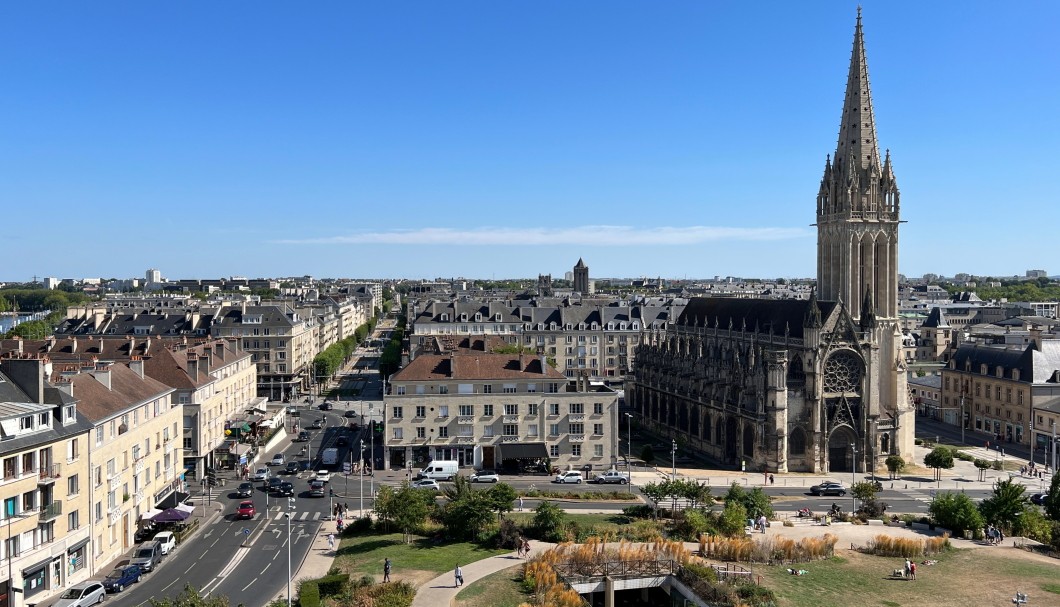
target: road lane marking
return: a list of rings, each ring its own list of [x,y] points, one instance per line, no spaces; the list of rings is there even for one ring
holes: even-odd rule
[[[310,513],[307,511],[305,512],[303,512],[303,513],[297,520],[303,521],[307,519]]]
[[[204,558],[209,551],[207,550],[205,551],[204,551],[200,557],[200,560]]]
[[[249,547],[240,547],[230,561],[221,572],[217,575],[215,579],[205,585],[202,590],[205,594],[208,588],[212,591],[233,571],[249,552]]]
[[[256,576],[253,580],[244,587],[243,586],[242,591],[246,591],[258,578]]]
[[[194,566],[194,564],[192,564],[189,568],[185,570],[185,574],[187,574]]]
[[[265,568],[259,573],[263,575],[267,569],[271,566],[272,563],[270,562],[269,564],[265,566]]]
[[[281,511],[282,512],[278,512],[276,516],[274,518],[275,521],[278,521],[282,519],[284,515],[285,514]]]
[[[211,545],[212,548],[220,539],[220,537],[219,537],[215,539],[215,540]]]
[[[176,583],[179,580],[175,580],[161,590],[163,593]]]

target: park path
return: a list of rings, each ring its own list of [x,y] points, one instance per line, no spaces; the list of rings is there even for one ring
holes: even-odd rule
[[[456,596],[460,589],[455,586],[454,570],[449,570],[426,583],[418,589],[411,607],[448,607]],[[519,557],[514,551],[469,563],[459,563],[462,570],[465,586],[494,573],[519,564],[526,560]],[[531,557],[553,548],[555,544],[539,541],[531,541]]]

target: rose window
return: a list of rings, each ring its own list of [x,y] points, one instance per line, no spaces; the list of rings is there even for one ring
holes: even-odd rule
[[[860,391],[861,369],[861,361],[851,353],[841,352],[829,357],[825,363],[824,376],[824,391],[832,393],[852,393]]]

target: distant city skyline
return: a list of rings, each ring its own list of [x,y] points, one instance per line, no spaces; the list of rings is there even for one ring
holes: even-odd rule
[[[594,277],[812,277],[815,273],[814,204],[825,159],[836,146],[857,3],[575,3],[416,5],[314,4],[311,9],[269,2],[241,5],[59,2],[8,6],[0,60],[7,93],[1,97],[7,256],[0,281],[26,281],[36,277],[141,277],[149,267],[172,279],[227,276],[531,277],[544,272],[561,278],[581,256]],[[890,149],[902,197],[899,272],[1012,276],[1040,267],[1054,275],[1060,244],[1036,228],[1050,225],[1059,118],[1048,110],[1060,101],[1052,27],[1060,13],[1054,3],[936,5],[911,2],[865,2],[862,14],[880,146]]]

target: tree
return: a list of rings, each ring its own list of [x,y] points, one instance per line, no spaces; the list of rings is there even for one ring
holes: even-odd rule
[[[761,515],[765,515],[768,518],[772,518],[773,510],[770,497],[764,493],[760,487],[756,487],[749,491],[745,490],[734,481],[730,487],[724,498],[725,503],[736,502],[740,503],[744,509],[746,513],[756,518]]]
[[[708,505],[713,503],[710,487],[707,483],[688,479],[681,479],[675,482],[675,487],[679,497],[681,497],[689,501],[690,508],[695,509],[699,504]]]
[[[721,534],[728,536],[736,536],[742,534],[747,524],[748,513],[741,503],[737,501],[728,501],[725,506],[718,521],[718,529]]]
[[[855,498],[863,502],[874,499],[878,492],[875,484],[871,482],[857,482],[851,488],[851,492]]]
[[[641,452],[640,457],[646,464],[650,465],[655,461],[655,456],[651,445],[645,445]]]
[[[906,467],[906,462],[900,455],[891,455],[886,458],[885,463],[890,475],[890,479],[895,479],[903,472]]]
[[[650,482],[641,487],[641,492],[651,501],[653,509],[653,516],[657,518],[658,505],[664,498],[668,496],[668,489],[665,483]]]
[[[413,530],[422,525],[427,519],[432,507],[435,503],[433,492],[429,490],[411,488],[406,481],[399,490],[395,493],[391,512],[394,522],[403,532],[406,543],[411,543],[411,537]]]
[[[978,481],[985,481],[985,471],[991,467],[992,463],[988,460],[977,458],[973,460],[973,465],[977,468],[978,474]]]
[[[936,523],[951,530],[956,534],[963,534],[964,531],[981,529],[984,525],[984,518],[973,501],[965,493],[957,493],[946,492],[936,495],[929,507],[929,512]]]
[[[492,510],[496,512],[498,516],[498,520],[502,519],[504,513],[512,511],[514,501],[519,497],[514,488],[509,483],[495,483],[487,492],[487,497],[490,502]]]
[[[181,592],[174,598],[165,598],[159,599],[149,598],[149,604],[153,607],[229,607],[230,603],[226,596],[214,596],[204,597],[200,595],[199,590],[187,583]]]
[[[1025,487],[1021,484],[1008,480],[999,480],[995,483],[992,495],[981,502],[979,509],[986,521],[997,525],[1010,532],[1018,519],[1029,504],[1028,498],[1025,494]]]
[[[390,485],[382,485],[378,490],[376,496],[373,509],[375,512],[379,521],[383,523],[385,529],[389,529],[389,525],[393,517],[394,508],[395,490]]]
[[[561,529],[565,517],[565,513],[561,508],[550,502],[545,501],[540,503],[535,510],[535,515],[532,521],[532,525],[539,533],[542,538],[546,540],[558,540],[561,536]]]
[[[447,502],[441,510],[440,520],[446,528],[447,535],[454,538],[467,539],[474,539],[480,530],[490,527],[493,521],[493,505],[486,492],[472,491],[459,499]]]
[[[952,469],[954,465],[954,460],[952,451],[948,448],[943,446],[936,446],[924,459],[925,465],[935,470],[934,474],[936,480],[941,480],[941,469]]]
[[[1048,517],[1055,521],[1060,522],[1060,471],[1056,471],[1052,478],[1050,488],[1045,498],[1044,503],[1045,511]]]

